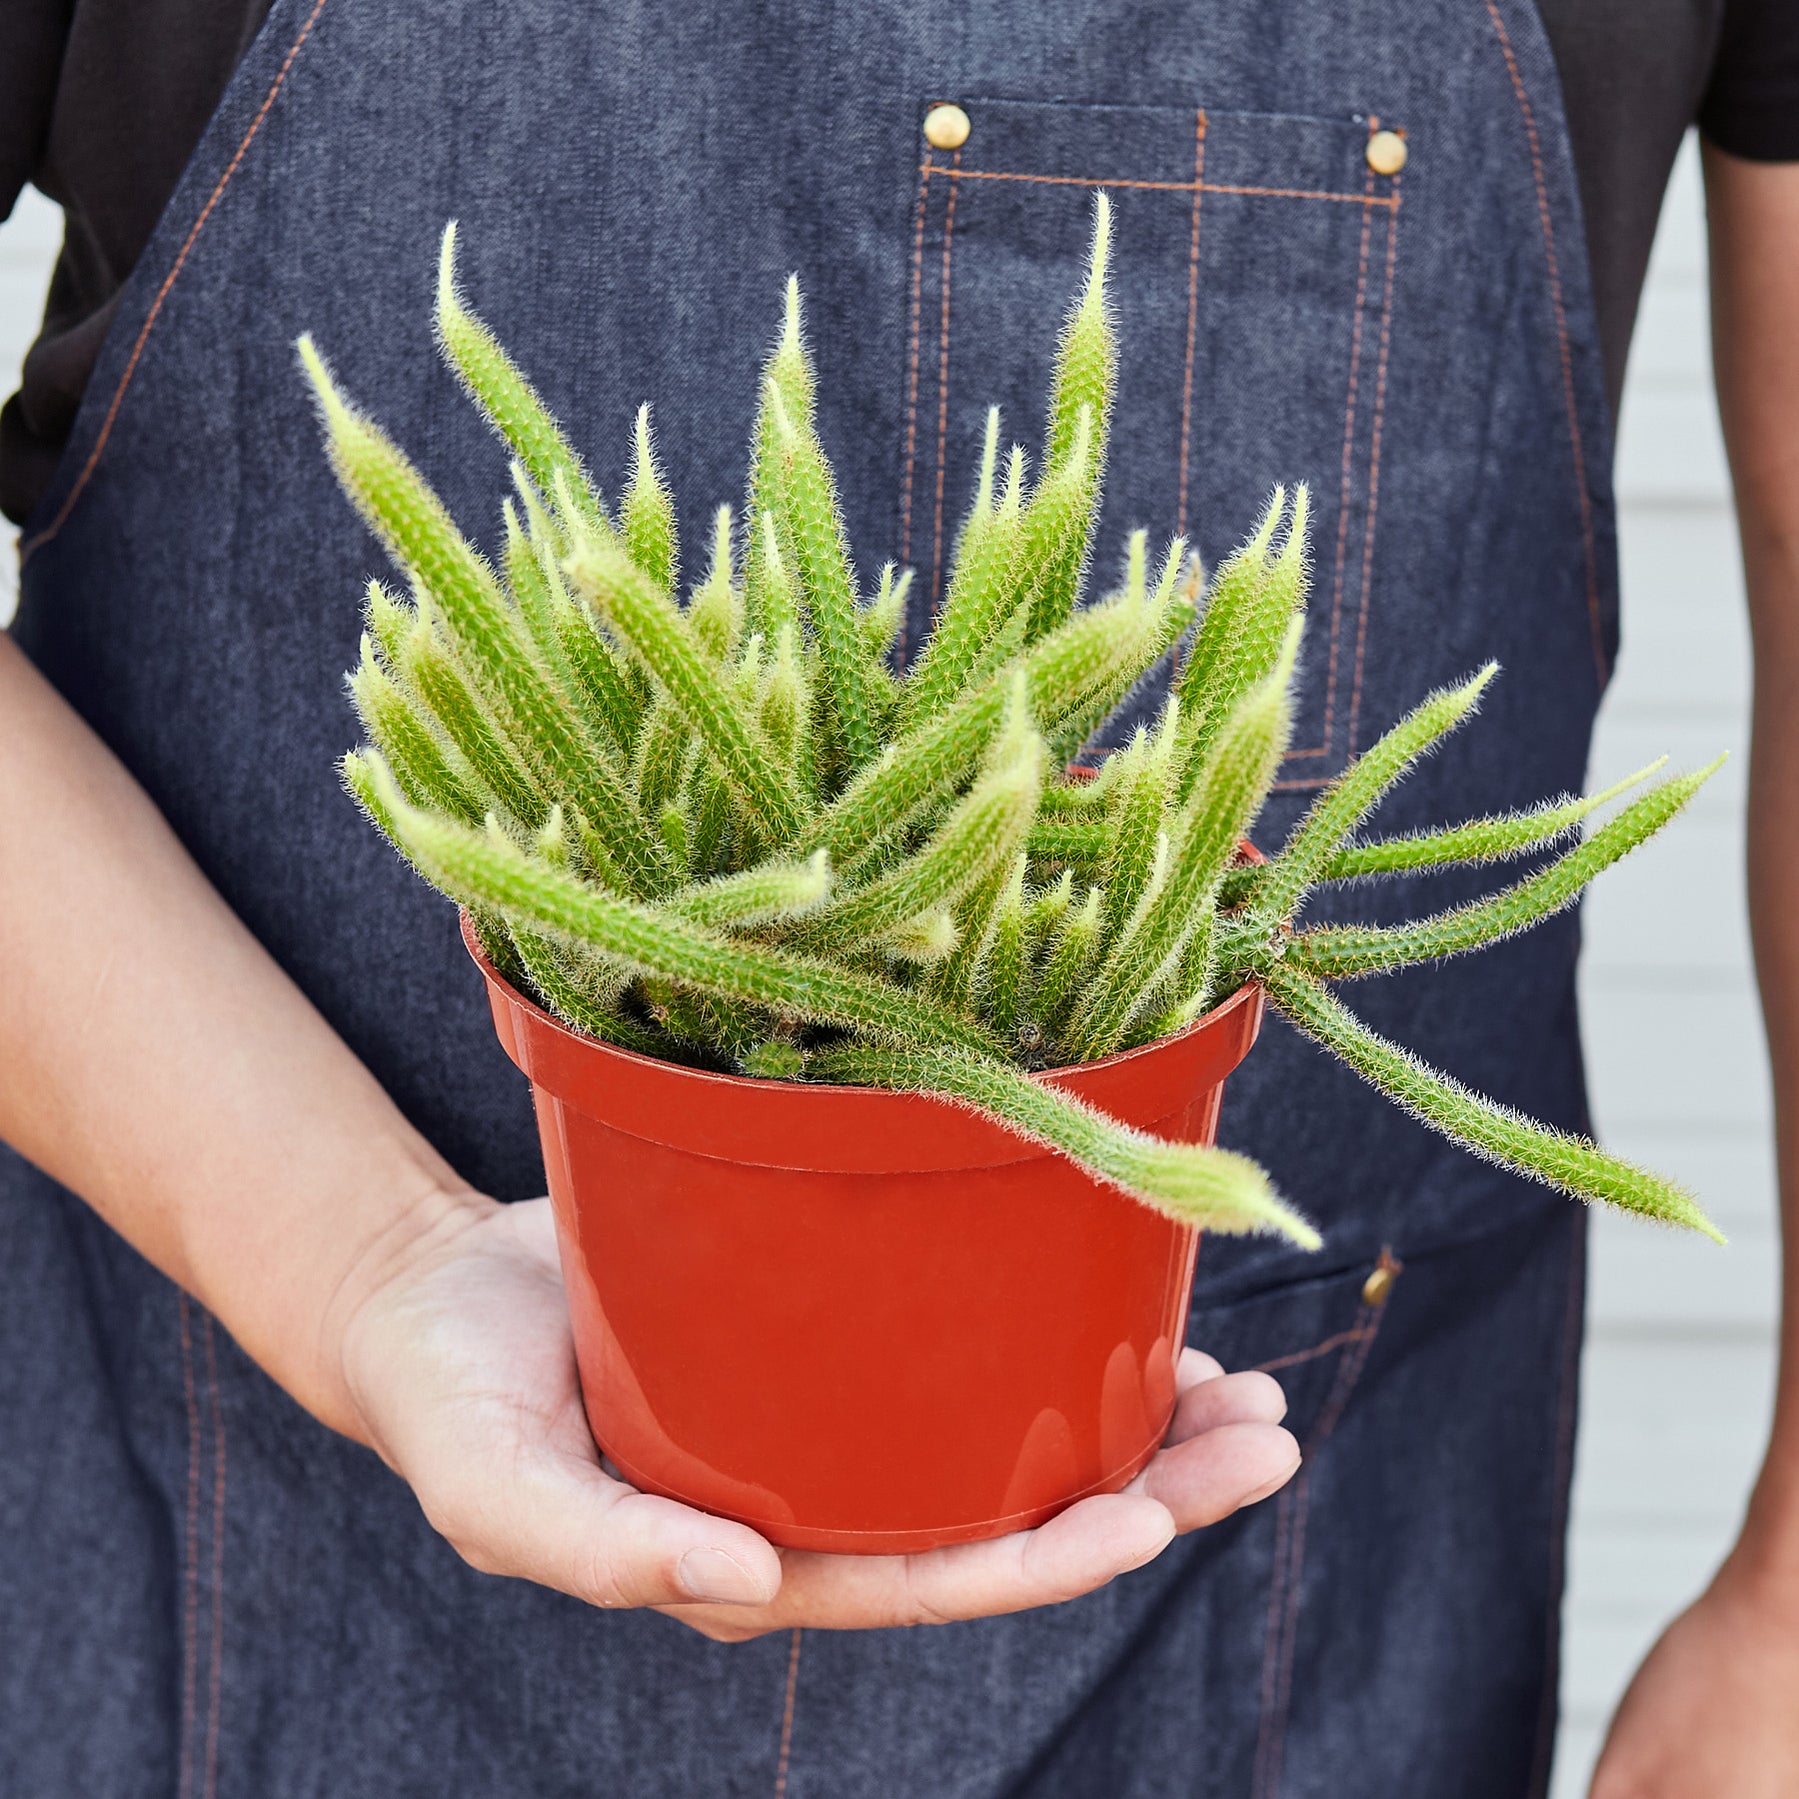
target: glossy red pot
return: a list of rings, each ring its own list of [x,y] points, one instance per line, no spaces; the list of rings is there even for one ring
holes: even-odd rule
[[[1091,1179],[1071,1163],[946,1100],[867,1089],[754,1080],[695,1071],[608,1047],[567,1029],[509,986],[464,926],[465,941],[486,979],[500,1041],[532,1083],[588,1415],[602,1450],[632,1484],[744,1522],[783,1546],[883,1554],[993,1536],[1039,1523],[1078,1498],[1123,1487],[1161,1443],[1168,1421],[1199,1234]],[[1123,1120],[1168,1138],[1212,1142],[1224,1078],[1247,1054],[1262,1020],[1261,990],[1249,986],[1177,1037],[1043,1078]]]

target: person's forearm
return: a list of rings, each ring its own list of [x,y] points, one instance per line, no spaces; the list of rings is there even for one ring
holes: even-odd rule
[[[1707,147],[1706,169],[1712,243],[1714,344],[1719,400],[1731,460],[1755,645],[1755,690],[1749,785],[1749,903],[1775,1098],[1778,1167],[1783,1198],[1784,1277],[1781,1376],[1773,1434],[1745,1536],[1744,1550],[1799,1586],[1799,324],[1799,166],[1749,164]]]
[[[328,1321],[347,1281],[361,1281],[392,1246],[415,1244],[419,1231],[452,1227],[473,1198],[203,877],[146,795],[3,633],[0,640],[0,1137],[89,1202],[149,1259],[214,1311],[243,1347],[327,1424],[357,1435],[357,1420],[329,1345]]]

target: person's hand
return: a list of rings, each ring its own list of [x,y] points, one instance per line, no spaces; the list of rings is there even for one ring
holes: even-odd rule
[[[1264,1373],[1225,1374],[1211,1358],[1185,1350],[1177,1373],[1180,1396],[1166,1445],[1124,1493],[1085,1499],[1035,1531],[908,1556],[856,1557],[778,1550],[751,1529],[625,1485],[603,1471],[584,1413],[548,1201],[507,1206],[469,1199],[357,1279],[328,1325],[365,1438],[412,1487],[431,1523],[474,1568],[534,1580],[603,1607],[657,1607],[721,1641],[792,1627],[864,1628],[982,1617],[1071,1599],[1155,1558],[1176,1534],[1214,1522],[1280,1488],[1299,1466],[1298,1444],[1279,1424],[1286,1405],[1278,1385]]]
[[[1799,1583],[1769,1574],[1741,1552],[1727,1561],[1705,1593],[1669,1627],[1642,1664],[1619,1707],[1592,1781],[1591,1799],[1787,1799],[1799,1793]]]

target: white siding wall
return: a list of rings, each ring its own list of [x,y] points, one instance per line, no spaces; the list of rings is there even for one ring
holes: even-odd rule
[[[10,218],[0,224],[0,401],[17,391],[20,364],[41,320],[49,274],[61,237],[61,210],[33,189],[26,189]],[[16,603],[17,566],[14,548],[17,534],[0,518],[0,627],[10,620]]]
[[[1749,967],[1741,872],[1748,649],[1728,492],[1707,370],[1702,203],[1691,144],[1677,171],[1644,302],[1623,417],[1619,460],[1626,642],[1594,752],[1594,781],[1609,781],[1665,751],[1689,767],[1728,747],[1735,758],[1670,837],[1606,879],[1591,906],[1583,987],[1596,1115],[1612,1145],[1687,1177],[1734,1240],[1725,1252],[1602,1216],[1596,1224],[1584,1416],[1576,1479],[1559,1799],[1582,1793],[1605,1717],[1656,1631],[1700,1586],[1729,1540],[1753,1471],[1769,1400],[1775,1299],[1774,1208],[1766,1073]],[[0,394],[10,392],[35,324],[59,226],[56,209],[30,193],[0,231]],[[0,620],[11,614],[11,556],[0,558]]]

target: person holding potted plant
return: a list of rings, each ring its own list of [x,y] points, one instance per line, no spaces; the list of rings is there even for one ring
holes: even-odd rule
[[[1274,1790],[1356,1769],[1378,1789],[1516,1791],[1537,1755],[1561,1471],[1555,1458],[1575,1216],[1363,1109],[1284,1038],[1264,1046],[1243,1123],[1288,1190],[1308,1194],[1336,1259],[1300,1268],[1271,1244],[1216,1262],[1193,1329],[1231,1363],[1276,1363],[1313,1456],[1303,1494],[1201,1537],[1075,1606],[940,1633],[791,1635],[725,1655],[654,1617],[596,1618],[545,1593],[460,1572],[396,1483],[315,1419],[374,1442],[470,1560],[627,1606],[671,1602],[716,1636],[1000,1612],[1088,1588],[1292,1474],[1270,1383],[1190,1360],[1172,1448],[1139,1488],[934,1567],[775,1561],[765,1544],[604,1482],[580,1420],[542,1207],[493,1208],[461,1182],[522,1198],[536,1175],[531,1122],[480,1024],[443,918],[358,838],[322,768],[342,733],[313,697],[352,654],[324,600],[354,559],[314,533],[326,497],[272,356],[298,325],[382,315],[418,298],[401,245],[473,165],[447,152],[440,76],[478,64],[488,84],[457,92],[456,124],[484,170],[529,169],[549,217],[608,193],[604,239],[575,274],[602,357],[530,356],[565,372],[564,415],[619,413],[618,357],[674,417],[719,420],[677,454],[718,489],[731,405],[699,346],[737,340],[764,287],[717,271],[824,267],[825,364],[865,348],[832,441],[906,444],[896,500],[863,450],[846,479],[853,512],[886,507],[914,562],[933,567],[956,319],[997,367],[980,308],[1016,304],[1022,240],[1078,256],[1078,218],[1035,205],[1064,186],[1134,181],[1184,207],[1160,272],[1203,298],[1190,391],[1183,348],[1154,365],[1175,406],[1169,509],[1279,450],[1248,427],[1279,421],[1299,462],[1346,459],[1344,585],[1330,605],[1342,684],[1292,769],[1294,811],[1365,742],[1350,717],[1445,676],[1466,635],[1513,665],[1507,754],[1454,767],[1455,792],[1496,809],[1579,780],[1594,633],[1607,648],[1602,388],[1574,268],[1499,252],[1575,226],[1566,155],[1540,132],[1548,52],[1529,12],[1370,18],[1274,66],[1246,20],[1201,20],[1141,105],[1142,42],[1081,42],[1092,106],[1012,99],[956,107],[994,142],[985,162],[919,136],[947,74],[917,70],[919,102],[879,111],[895,70],[960,39],[954,20],[869,17],[828,97],[794,75],[806,33],[663,19],[653,49],[572,13],[485,57],[474,17],[426,42],[383,20],[318,5],[276,11],[203,145],[67,465],[34,520],[19,642],[124,756],[128,777],[9,650],[6,666],[31,901],[8,899],[9,1134],[216,1310],[230,1337],[47,1182],[16,1173],[14,1354],[39,1571],[21,1585],[33,1634],[50,1615],[107,1656],[108,1711],[53,1652],[19,1675],[40,1783],[100,1785],[122,1767],[188,1790],[578,1790],[597,1778],[673,1791]],[[1578,1125],[1572,1037],[1520,1061],[1567,990],[1567,931],[1428,982],[1428,1006],[1385,993],[1380,1022],[1504,1097]],[[572,234],[519,226],[508,199],[480,228],[515,295],[539,295]],[[1475,390],[1496,435],[1458,439],[1439,402],[1453,371],[1511,320],[1522,346]],[[1053,95],[1073,29],[1051,18],[1008,75],[1000,46],[972,47],[993,86]],[[1389,544],[1440,567],[1446,517],[1481,552],[1458,566],[1456,620],[1388,573]],[[1223,206],[1294,196],[1296,258],[1271,277]],[[1401,209],[1395,151],[1337,98],[1342,46],[1414,146]],[[655,263],[704,300],[672,335],[617,270]],[[1357,405],[1312,410],[1306,332],[1356,370]],[[407,438],[440,442],[436,403],[374,383]],[[833,205],[860,216],[884,192],[891,228],[880,244],[834,229]],[[706,108],[732,125],[703,147],[658,137]],[[1114,477],[1132,507],[1160,504],[1149,456]],[[1455,330],[1424,331],[1422,292],[1462,294]],[[1432,824],[1443,809],[1427,775],[1390,822]],[[789,89],[780,146],[777,178],[750,162]],[[842,266],[781,239],[802,218]],[[1308,295],[1294,268],[1347,274]],[[1166,176],[1176,113],[1187,172]]]
[[[1007,1534],[1133,1479],[1176,1409],[1174,1334],[1187,1309],[1197,1229],[1321,1242],[1255,1164],[1212,1143],[1223,1081],[1254,1042],[1264,1000],[1414,1116],[1468,1149],[1571,1195],[1719,1235],[1676,1184],[1471,1093],[1360,1023],[1327,983],[1469,953],[1540,923],[1677,814],[1713,769],[1662,778],[1544,866],[1483,899],[1393,926],[1306,922],[1338,883],[1506,860],[1551,846],[1654,769],[1601,794],[1392,838],[1357,837],[1402,779],[1468,718],[1495,670],[1429,695],[1326,784],[1272,857],[1246,851],[1291,744],[1306,595],[1308,492],[1277,489],[1258,528],[1207,583],[1177,538],[1152,579],[1147,533],[1132,533],[1119,587],[1081,602],[1119,357],[1109,302],[1110,204],[1101,192],[1085,278],[1062,329],[1037,477],[1016,446],[1000,488],[996,408],[944,598],[908,667],[888,664],[906,585],[889,567],[862,606],[829,459],[812,426],[822,400],[792,279],[754,433],[742,575],[729,507],[715,515],[711,565],[681,606],[677,518],[640,411],[631,475],[614,515],[534,386],[458,291],[453,224],[441,247],[436,326],[445,358],[514,456],[504,572],[490,570],[401,448],[345,396],[309,336],[299,346],[338,479],[408,582],[410,601],[371,582],[361,663],[348,680],[370,743],[342,761],[348,792],[409,863],[457,902],[509,1056],[532,1078],[586,1409],[602,1454],[637,1487],[739,1519],[786,1548],[892,1554]],[[1066,761],[1142,705],[1175,656],[1154,720],[1094,771]]]

